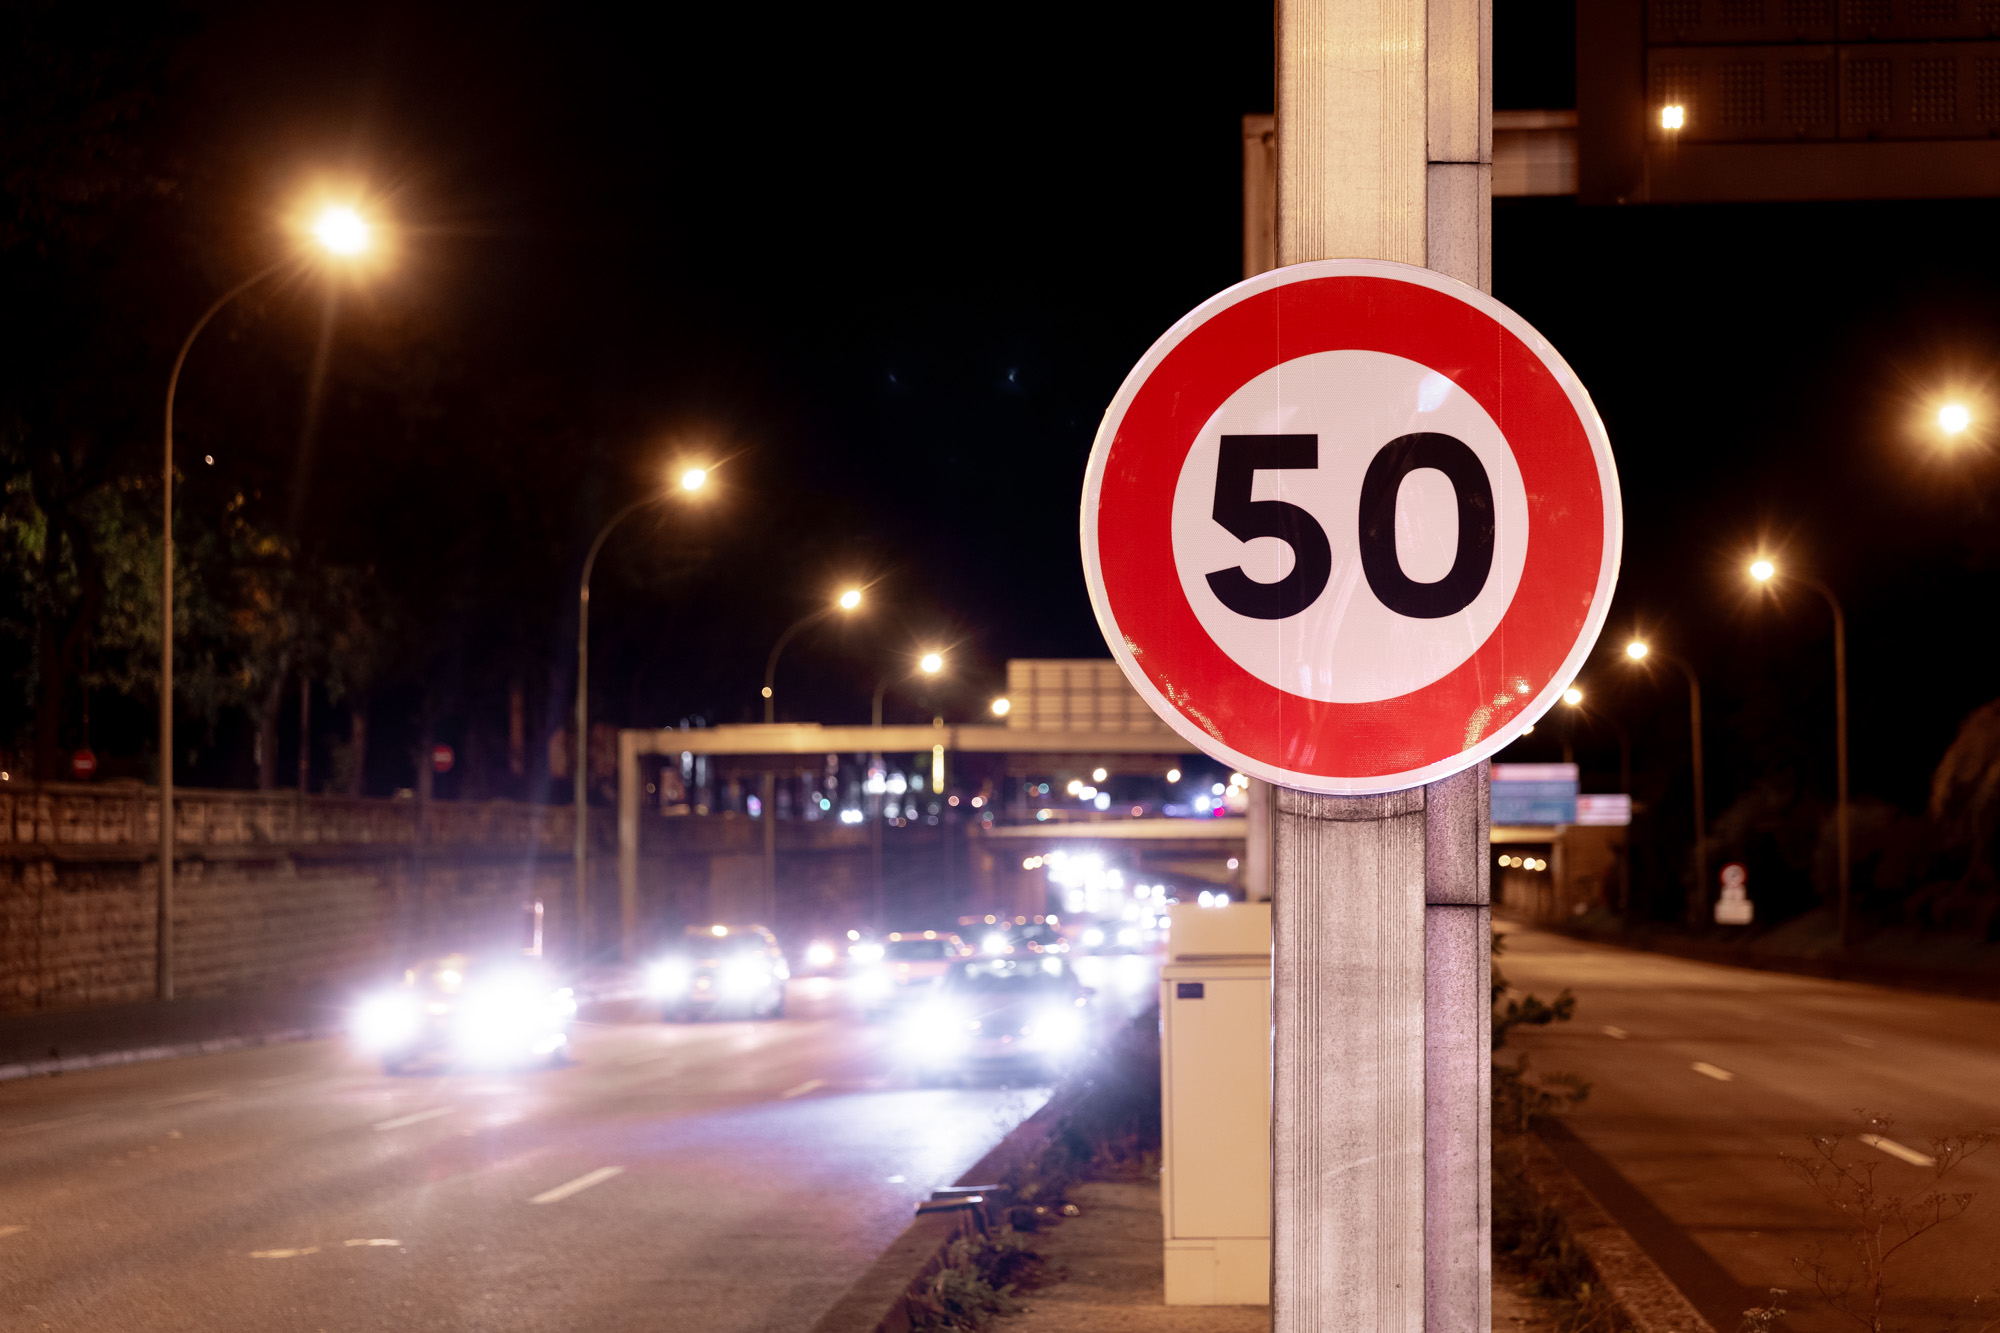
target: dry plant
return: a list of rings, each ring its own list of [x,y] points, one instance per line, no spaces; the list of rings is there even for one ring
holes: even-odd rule
[[[1811,1136],[1808,1155],[1781,1154],[1781,1161],[1841,1214],[1846,1223],[1843,1240],[1830,1255],[1824,1243],[1810,1256],[1793,1260],[1794,1268],[1812,1284],[1828,1306],[1868,1333],[1894,1333],[1886,1312],[1891,1275],[1908,1248],[1920,1238],[1964,1213],[1974,1200],[1972,1192],[1950,1189],[1950,1180],[1966,1159],[1990,1145],[1992,1133],[1966,1132],[1929,1140],[1927,1153],[1915,1153],[1890,1139],[1893,1120],[1857,1111],[1862,1127],[1851,1138],[1869,1151],[1858,1158],[1842,1155],[1850,1135]],[[1950,1315],[1937,1333],[1991,1333],[2000,1327],[2000,1293],[1983,1293],[1971,1299],[1971,1324]],[[1914,1192],[1902,1192],[1878,1180],[1878,1172],[1889,1163],[1876,1152],[1879,1144],[1892,1145],[1882,1151],[1907,1159],[1925,1173]],[[1773,1288],[1771,1306],[1745,1311],[1744,1330],[1771,1329],[1785,1312],[1777,1307],[1784,1290]]]

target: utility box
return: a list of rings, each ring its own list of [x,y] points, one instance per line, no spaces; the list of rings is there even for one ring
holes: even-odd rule
[[[1266,1305],[1270,1302],[1271,1139],[1271,919],[1269,903],[1234,903],[1218,908],[1183,904],[1170,908],[1169,953],[1161,974],[1163,1133],[1162,1199],[1165,1241],[1165,1302],[1170,1305]]]

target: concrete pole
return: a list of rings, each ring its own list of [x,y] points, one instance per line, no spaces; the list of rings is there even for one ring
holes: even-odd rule
[[[620,893],[621,959],[628,963],[636,961],[639,939],[639,894],[638,867],[640,807],[639,756],[654,733],[621,729],[619,733],[617,826],[619,851],[618,872]]]
[[[1275,817],[1273,1333],[1350,1329],[1483,1333],[1490,1327],[1488,899],[1485,766],[1423,789],[1361,799],[1279,792]],[[1278,256],[1281,262],[1367,256],[1429,266],[1484,289],[1490,286],[1490,0],[1279,0],[1277,11]]]

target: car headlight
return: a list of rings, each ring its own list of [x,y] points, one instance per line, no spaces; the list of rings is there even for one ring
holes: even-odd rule
[[[1105,936],[1102,930],[1094,927],[1084,931],[1081,939],[1086,948],[1095,948],[1101,946],[1104,942]]]
[[[386,993],[368,997],[358,1007],[354,1015],[353,1034],[365,1049],[376,1052],[398,1049],[417,1035],[422,1019],[420,1007],[413,996],[395,993]]]
[[[856,977],[854,983],[857,992],[864,997],[879,997],[887,993],[891,988],[891,978],[886,969],[877,967],[869,969]]]
[[[773,980],[774,974],[769,962],[761,958],[741,958],[727,963],[721,970],[719,981],[724,993],[738,997],[752,995],[768,987]]]
[[[831,944],[822,941],[813,943],[807,948],[805,957],[808,965],[816,969],[824,969],[832,966],[837,956]]]
[[[977,1026],[967,1015],[949,1006],[931,1005],[918,1012],[909,1023],[906,1033],[910,1045],[920,1054],[956,1051],[964,1046]]]
[[[1024,1031],[1024,1035],[1038,1039],[1043,1045],[1053,1049],[1068,1049],[1078,1044],[1084,1034],[1084,1025],[1081,1016],[1073,1009],[1052,1009],[1038,1016]]]
[[[692,969],[684,959],[670,959],[653,964],[647,971],[647,987],[649,995],[656,1000],[678,997],[686,992],[692,980]]]

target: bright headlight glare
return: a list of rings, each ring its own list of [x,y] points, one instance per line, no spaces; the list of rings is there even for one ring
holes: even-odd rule
[[[874,996],[885,993],[891,988],[891,978],[886,970],[878,967],[869,969],[856,978],[856,987],[862,994]]]
[[[773,974],[769,963],[760,958],[742,958],[730,962],[722,969],[720,980],[723,991],[733,996],[745,996],[756,993],[770,984]]]
[[[969,1037],[968,1021],[962,1013],[948,1007],[928,1006],[914,1016],[907,1029],[908,1041],[921,1053],[934,1053],[958,1049]]]
[[[823,968],[831,966],[835,960],[835,952],[831,944],[824,942],[815,942],[809,946],[806,952],[806,960],[809,966]]]
[[[657,1000],[678,996],[686,991],[691,981],[691,969],[684,960],[671,959],[653,964],[647,971],[647,985],[649,994]]]
[[[372,1051],[390,1050],[402,1045],[416,1035],[421,1021],[421,1014],[414,997],[393,993],[370,996],[358,1008],[354,1016],[354,1035],[361,1045]]]

